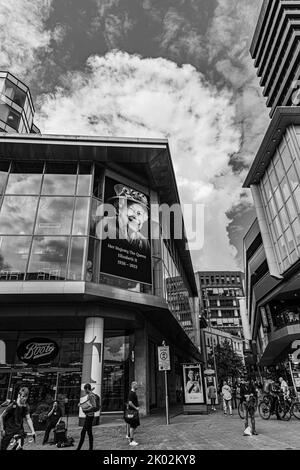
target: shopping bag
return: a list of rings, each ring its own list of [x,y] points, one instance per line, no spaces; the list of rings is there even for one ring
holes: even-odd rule
[[[243,435],[246,436],[252,436],[252,431],[251,426],[248,426],[244,431]]]

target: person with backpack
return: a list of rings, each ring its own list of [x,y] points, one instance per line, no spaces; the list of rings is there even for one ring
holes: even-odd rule
[[[32,420],[30,416],[30,410],[29,406],[27,402],[29,394],[29,391],[27,387],[21,387],[18,393],[17,400],[11,402],[0,416],[0,429],[2,437],[1,444],[1,450],[7,450],[11,440],[15,435],[20,435],[20,447],[23,447],[25,433],[24,428],[24,420],[25,418],[30,429],[32,435],[35,436],[35,432]]]
[[[93,450],[93,436],[92,429],[95,412],[100,411],[100,397],[93,392],[90,384],[88,383],[84,385],[84,390],[86,394],[86,400],[78,405],[82,408],[82,411],[86,414],[85,419],[83,427],[81,433],[80,440],[78,446],[76,450],[80,450],[84,442],[86,434],[87,432],[89,439],[89,450]]]

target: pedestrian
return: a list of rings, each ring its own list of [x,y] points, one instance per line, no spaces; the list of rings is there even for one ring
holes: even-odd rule
[[[290,394],[289,388],[287,382],[282,378],[284,377],[280,377],[279,379],[281,392],[283,393],[284,399],[288,399],[289,398]]]
[[[224,410],[224,414],[227,415],[227,408],[229,408],[229,412],[231,417],[232,415],[232,393],[231,388],[227,383],[225,380],[223,383],[222,391],[223,405]]]
[[[91,385],[88,383],[84,385],[84,390],[86,394],[86,400],[78,405],[82,410],[85,414],[85,418],[78,446],[76,450],[80,450],[82,446],[85,439],[86,433],[88,434],[89,442],[89,450],[93,450],[93,436],[92,429],[95,411],[97,411],[97,406],[96,395],[92,391]]]
[[[216,401],[216,388],[213,383],[211,383],[208,388],[208,398],[210,399],[211,403],[211,411],[216,411],[215,405]]]
[[[240,391],[241,396],[240,400],[244,408],[245,416],[245,431],[249,426],[249,416],[251,421],[251,433],[254,435],[259,435],[256,431],[255,421],[255,417],[256,399],[257,395],[256,388],[253,382],[246,378],[246,380],[241,384]]]
[[[47,444],[51,430],[55,428],[62,416],[62,411],[58,401],[56,400],[55,400],[52,405],[51,409],[48,414],[47,419],[46,428],[43,441],[43,445]]]
[[[132,446],[137,446],[138,444],[134,439],[134,433],[136,429],[140,424],[139,413],[139,405],[138,398],[136,392],[138,385],[136,381],[133,381],[131,385],[131,389],[128,396],[128,409],[134,411],[134,417],[131,419],[126,421],[128,426],[127,427],[127,436],[126,436],[129,440],[129,445]]]
[[[232,390],[232,408],[235,409],[237,408],[237,394],[236,396],[237,390],[237,385],[236,380],[234,383],[233,381]]]
[[[1,450],[7,450],[11,440],[17,434],[21,436],[21,442],[19,443],[21,448],[23,447],[25,433],[24,428],[24,420],[25,418],[30,429],[32,435],[35,436],[35,432],[32,420],[30,416],[30,410],[29,406],[27,402],[29,394],[29,391],[27,387],[21,387],[18,393],[17,400],[11,402],[0,416],[0,429],[2,438],[1,443]]]

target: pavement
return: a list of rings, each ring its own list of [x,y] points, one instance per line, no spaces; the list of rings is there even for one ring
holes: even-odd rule
[[[256,429],[259,435],[249,437],[243,436],[244,424],[235,409],[232,417],[224,415],[222,411],[218,411],[208,415],[187,415],[176,413],[170,413],[170,423],[167,427],[164,414],[160,413],[142,418],[140,427],[136,431],[135,438],[139,445],[133,448],[129,446],[125,436],[126,430],[124,421],[120,416],[110,417],[102,417],[100,425],[93,428],[95,450],[171,450],[260,450],[300,450],[300,421],[293,417],[289,422],[279,421],[274,417],[267,421],[262,420],[259,416],[256,416]],[[54,450],[65,451],[74,450],[79,440],[81,429],[78,425],[78,418],[69,420],[68,432],[75,440],[75,446],[58,450],[56,446],[47,445],[41,446],[44,431],[38,431],[36,444],[25,443],[25,447],[29,450]],[[82,450],[88,449],[88,437],[87,435]]]

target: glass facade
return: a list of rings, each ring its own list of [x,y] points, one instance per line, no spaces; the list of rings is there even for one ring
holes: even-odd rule
[[[275,248],[276,256],[280,272],[283,273],[293,265],[300,257],[300,167],[299,156],[294,146],[291,136],[287,133],[284,138],[266,172],[260,185],[262,198],[266,213],[271,236]]]
[[[76,164],[43,162],[38,163],[24,162],[0,162],[0,280],[85,280],[85,262],[88,243],[88,236],[92,171],[92,166],[87,164],[83,165]]]
[[[32,128],[33,122],[34,110],[29,90],[24,84],[11,74],[6,72],[0,72],[0,131],[5,132],[12,133],[16,132],[21,133],[30,133]]]

